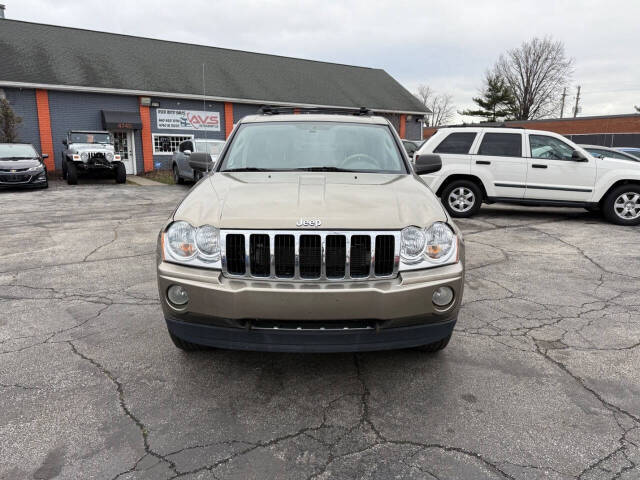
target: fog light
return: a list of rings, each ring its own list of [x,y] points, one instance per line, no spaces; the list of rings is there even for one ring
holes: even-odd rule
[[[454,291],[449,287],[440,287],[434,291],[432,298],[434,304],[439,307],[443,307],[449,305],[452,301],[454,297]]]
[[[184,305],[188,302],[188,295],[186,290],[181,286],[177,285],[173,285],[169,287],[167,292],[167,296],[171,303],[179,306]]]

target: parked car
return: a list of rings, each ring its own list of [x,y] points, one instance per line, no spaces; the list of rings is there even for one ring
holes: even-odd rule
[[[174,152],[171,164],[175,183],[182,184],[185,180],[198,181],[204,173],[212,168],[216,160],[221,152],[225,142],[220,140],[196,139],[184,141],[179,145],[178,151]],[[199,169],[193,169],[190,163],[190,158],[192,153],[201,153],[208,154],[210,158],[210,167],[203,170]]]
[[[239,121],[213,172],[186,196],[159,233],[157,272],[159,295],[170,336],[178,349],[194,350],[203,345],[233,349],[279,351],[357,351],[417,347],[432,353],[445,347],[451,336],[464,290],[464,246],[461,235],[437,199],[416,173],[430,173],[440,168],[440,158],[424,155],[415,166],[415,174],[393,126],[385,118],[365,115],[282,114],[270,109],[270,114],[248,116]]]
[[[107,131],[91,131],[71,130],[62,142],[66,149],[62,153],[62,172],[69,185],[77,184],[79,173],[98,172],[106,173],[113,176],[117,183],[126,183],[126,167],[121,161],[120,155],[115,153],[112,135]]]
[[[640,159],[640,148],[636,147],[617,147],[616,150],[626,153],[630,154]]]
[[[402,142],[405,149],[410,159],[411,158],[412,159],[415,153],[421,146],[424,142],[422,141],[416,141],[412,140],[402,139]]]
[[[602,146],[594,145],[579,145],[583,148],[593,156],[597,158],[605,158],[605,157],[618,159],[625,160],[640,161],[640,158],[633,155],[617,149]]]
[[[622,225],[640,225],[640,163],[610,157],[596,158],[566,138],[553,132],[510,128],[461,127],[439,129],[417,153],[418,157],[425,154],[437,154],[442,157],[443,167],[440,171],[422,177],[441,199],[445,207],[453,217],[470,217],[478,212],[482,203],[506,202],[538,206],[545,205],[575,207],[582,207],[592,210],[599,209],[610,222]]]
[[[29,187],[48,188],[48,183],[47,170],[43,160],[49,156],[46,154],[40,155],[31,144],[21,143],[0,143],[0,186],[9,187]]]

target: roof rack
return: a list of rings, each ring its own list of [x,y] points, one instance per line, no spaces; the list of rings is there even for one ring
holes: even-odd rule
[[[432,128],[501,128],[520,129],[524,129],[527,127],[520,126],[516,126],[508,125],[505,123],[476,123],[474,124],[468,124],[446,125],[442,125]]]
[[[264,105],[259,108],[258,113],[265,115],[290,114],[292,113],[309,114],[315,113],[320,114],[338,114],[347,115],[349,114],[359,116],[368,116],[373,115],[373,111],[366,107],[356,107],[332,108],[310,107],[284,107],[278,106]]]

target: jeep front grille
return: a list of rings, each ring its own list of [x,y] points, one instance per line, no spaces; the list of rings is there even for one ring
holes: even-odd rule
[[[223,273],[228,277],[309,281],[314,280],[361,280],[393,277],[397,274],[399,259],[400,232],[376,231],[256,231],[222,230],[221,235],[222,259]]]

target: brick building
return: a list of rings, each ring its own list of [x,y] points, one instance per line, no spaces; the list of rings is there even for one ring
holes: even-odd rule
[[[533,120],[527,121],[509,121],[504,123],[508,126],[516,126],[530,129],[551,131],[564,135],[579,144],[586,144],[601,145],[611,147],[640,147],[640,114],[624,114],[620,115],[598,116],[570,118]],[[435,133],[438,127],[428,127],[423,129],[423,137],[427,138]]]
[[[261,105],[324,108],[357,108],[365,106],[390,120],[403,138],[420,139],[421,120],[426,112],[424,106],[384,70],[255,53],[4,19],[0,18],[0,94],[6,98],[23,121],[19,130],[20,141],[32,143],[40,152],[49,154],[47,168],[60,170],[65,133],[71,129],[111,131],[129,174],[134,174],[168,166],[172,153],[181,141],[191,138],[225,139],[240,118],[255,113]]]

